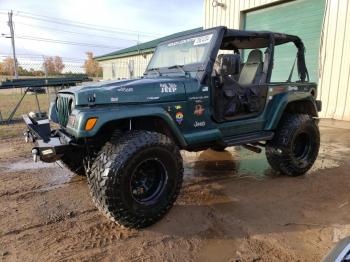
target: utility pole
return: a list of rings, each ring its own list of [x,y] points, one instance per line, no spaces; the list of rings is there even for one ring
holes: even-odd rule
[[[10,26],[11,40],[13,54],[14,64],[15,79],[18,79],[18,64],[16,56],[15,45],[14,33],[13,24],[12,15],[13,17],[13,11],[11,10],[12,11],[8,13],[9,20],[8,23],[9,28]]]

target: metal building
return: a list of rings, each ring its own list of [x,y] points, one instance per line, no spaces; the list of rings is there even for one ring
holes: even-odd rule
[[[203,30],[203,27],[197,28],[180,32],[167,36],[147,42],[104,55],[93,58],[98,61],[103,70],[103,80],[118,79],[125,79],[142,76],[148,64],[157,45],[161,42],[166,41],[170,39],[192,33],[198,32]]]
[[[303,40],[306,47],[306,58],[311,80],[319,83],[318,96],[323,101],[323,110],[320,115],[325,118],[330,118],[350,121],[350,50],[349,46],[350,40],[350,1],[346,0],[230,0],[204,0],[204,28],[208,28],[221,25],[236,29],[261,30],[268,30],[299,35]],[[289,74],[294,58],[288,46],[277,50],[280,61],[275,61],[275,70],[278,70],[277,78]]]

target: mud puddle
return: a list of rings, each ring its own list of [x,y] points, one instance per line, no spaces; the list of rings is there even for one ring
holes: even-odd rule
[[[251,178],[261,180],[272,178],[278,175],[276,172],[271,169],[267,161],[264,150],[259,154],[252,152],[241,147],[229,147],[224,151],[220,152],[209,149],[201,152],[182,152],[182,155],[185,160],[185,165],[187,178],[204,177],[217,174],[225,176],[229,176],[239,178]],[[330,169],[339,167],[343,161],[345,161],[346,156],[350,154],[350,148],[345,145],[336,143],[326,143],[321,145],[318,158],[309,173],[311,174],[324,169]]]
[[[312,172],[308,173],[306,177],[291,178],[272,174],[267,163],[264,152],[257,154],[242,148],[228,148],[225,152],[206,151],[195,153],[182,152],[185,168],[185,180],[179,197],[174,206],[164,218],[151,227],[141,230],[124,230],[107,219],[96,209],[91,200],[85,178],[75,176],[69,171],[54,164],[40,164],[32,162],[28,148],[24,148],[21,140],[0,140],[0,148],[14,148],[13,152],[0,152],[0,204],[0,261],[189,261],[320,261],[329,251],[337,240],[350,235],[349,202],[350,182],[348,178],[350,164],[347,160],[350,153],[350,132],[336,129],[321,130],[322,142],[319,157]],[[38,193],[32,191],[47,191]]]
[[[221,152],[214,151],[209,149],[201,152],[194,153],[182,152],[185,160],[185,167],[188,172],[185,172],[191,177],[195,177],[199,178],[217,174],[218,175],[229,176],[239,178],[247,177],[260,180],[270,177],[273,173],[267,162],[264,154],[257,154],[244,149],[240,147],[231,147]]]
[[[21,160],[23,161],[18,161],[14,163],[9,163],[6,165],[0,165],[1,168],[5,168],[7,172],[16,171],[20,171],[37,169],[50,168],[54,168],[58,166],[54,163],[45,163],[40,161],[36,162],[28,160]]]
[[[39,171],[43,175],[38,174],[42,182],[43,186],[40,186],[36,189],[32,190],[32,192],[43,192],[53,190],[63,186],[69,183],[81,180],[83,178],[75,176],[72,172],[61,166],[63,164],[55,163],[51,163],[37,162],[31,161],[26,159],[12,163],[0,164],[0,170],[4,170],[7,174],[13,174],[17,176],[19,174],[23,171],[24,176],[28,171],[36,173]]]

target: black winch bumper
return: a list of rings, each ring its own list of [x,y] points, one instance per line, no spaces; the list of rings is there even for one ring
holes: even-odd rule
[[[35,145],[32,150],[34,161],[39,157],[41,161],[46,162],[54,162],[61,158],[65,153],[71,146],[72,139],[60,129],[51,130],[49,120],[47,119],[36,120],[32,118],[28,115],[23,115],[23,119],[26,124],[28,128],[28,131],[24,132],[26,142],[30,141],[34,143]]]

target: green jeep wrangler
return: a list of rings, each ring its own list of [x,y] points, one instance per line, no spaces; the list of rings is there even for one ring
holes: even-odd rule
[[[289,176],[303,175],[310,169],[317,157],[320,144],[320,136],[317,123],[318,113],[321,109],[321,101],[316,100],[317,84],[310,83],[305,62],[305,49],[300,37],[280,33],[233,30],[221,26],[170,40],[159,44],[142,78],[117,81],[107,81],[75,87],[60,91],[50,107],[50,120],[59,124],[60,128],[52,130],[48,119],[40,120],[29,114],[23,117],[29,129],[24,135],[36,143],[32,151],[33,156],[45,162],[53,162],[60,160],[72,171],[81,175],[86,175],[95,204],[107,217],[121,225],[134,228],[146,227],[161,219],[172,206],[180,191],[183,178],[183,162],[179,150],[196,151],[208,149],[223,150],[227,147],[240,145],[259,153],[264,146],[268,162],[274,170]],[[296,58],[289,77],[285,82],[270,82],[274,64],[274,51],[276,46],[291,43],[295,48]],[[297,67],[298,81],[291,82],[295,63]]]

